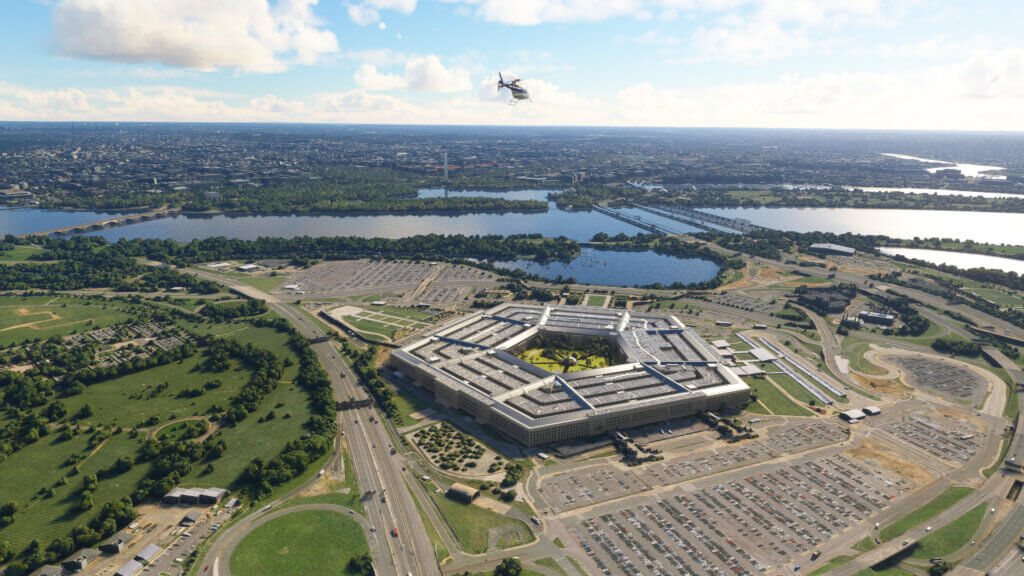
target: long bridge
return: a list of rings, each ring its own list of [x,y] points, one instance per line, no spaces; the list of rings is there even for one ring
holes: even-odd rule
[[[720,231],[724,228],[729,230],[746,233],[765,229],[744,219],[731,218],[693,209],[671,206],[647,206],[639,204],[633,204],[638,208],[659,216],[681,222],[708,231]]]
[[[33,236],[62,236],[80,234],[157,219],[167,217],[180,211],[179,207],[171,208],[166,207],[145,212],[135,213],[108,219],[33,232],[21,235],[24,237]]]
[[[592,208],[596,211],[634,226],[654,233],[661,233],[670,235],[679,233],[678,231],[672,230],[659,224],[603,206],[596,205]]]

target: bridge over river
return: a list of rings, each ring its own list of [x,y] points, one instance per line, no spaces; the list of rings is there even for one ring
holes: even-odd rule
[[[177,208],[162,208],[149,211],[129,214],[109,219],[33,232],[21,235],[24,237],[33,236],[62,236],[80,234],[157,219],[162,218],[178,213],[182,209]]]

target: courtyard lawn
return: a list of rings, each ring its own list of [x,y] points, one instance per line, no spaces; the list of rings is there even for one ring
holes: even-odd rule
[[[352,556],[369,551],[364,532],[356,521],[336,512],[315,510],[295,512],[272,520],[258,527],[245,537],[231,555],[230,570],[237,576],[260,576],[271,574],[278,576],[334,576],[340,574],[352,574],[347,565]]]

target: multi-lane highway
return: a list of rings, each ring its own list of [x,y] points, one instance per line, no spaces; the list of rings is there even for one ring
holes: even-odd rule
[[[374,567],[378,574],[401,576],[440,575],[427,533],[405,481],[404,466],[400,455],[390,453],[391,441],[384,424],[376,416],[375,407],[342,411],[339,419],[340,433],[345,435],[363,498],[367,519],[373,531],[367,534],[375,558]],[[195,271],[198,276],[230,286],[233,291],[248,297],[264,300],[270,308],[286,319],[303,336],[312,339],[325,335],[319,326],[300,311],[274,297],[221,275]],[[311,345],[329,376],[336,399],[367,398],[366,392],[357,384],[357,379],[331,342],[327,341]],[[227,563],[227,547],[214,544],[208,556],[217,566]],[[247,532],[255,525],[252,521],[234,525],[229,530]],[[226,533],[217,542],[233,540]]]

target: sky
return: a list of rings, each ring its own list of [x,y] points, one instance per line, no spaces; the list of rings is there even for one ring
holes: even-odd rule
[[[0,0],[0,121],[151,121],[630,126],[965,130],[1024,131],[1024,36],[1019,31],[1024,3],[1018,0],[73,0]],[[522,78],[533,99],[512,107],[495,85],[499,72]]]

